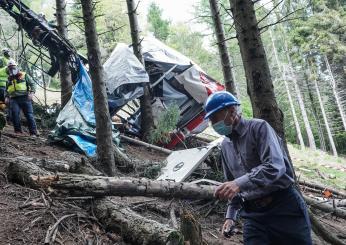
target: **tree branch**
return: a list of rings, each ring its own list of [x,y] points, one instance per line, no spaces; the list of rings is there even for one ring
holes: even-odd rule
[[[262,32],[261,33],[261,34],[267,30],[269,28],[267,27],[273,26],[277,24],[282,23],[288,21],[299,19],[303,19],[305,17],[294,17],[296,18],[291,18],[278,21],[274,23],[269,24],[259,28],[260,32],[261,31],[264,29],[267,29]]]
[[[99,33],[98,36],[104,35],[105,34],[109,32],[114,32],[126,26],[127,25],[123,25],[121,26],[116,28],[112,28],[109,30]]]
[[[284,0],[280,0],[266,15],[261,19],[257,22],[257,25],[259,25],[259,23],[263,21],[265,19],[279,6]]]
[[[235,15],[234,17],[230,11],[229,13],[229,9],[227,9],[221,2],[220,5],[233,20],[233,25],[229,29],[230,31],[233,27],[235,23],[236,22],[237,22],[242,30],[244,30],[244,29],[241,23],[236,20]]]

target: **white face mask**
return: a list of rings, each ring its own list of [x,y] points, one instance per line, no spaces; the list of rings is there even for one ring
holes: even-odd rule
[[[15,76],[19,73],[19,69],[16,67],[12,68],[10,68],[9,71],[9,75],[11,76]]]
[[[229,111],[227,111],[225,116],[224,119],[219,121],[214,124],[212,124],[213,129],[219,134],[222,135],[230,135],[232,133],[233,127],[233,123],[235,119],[236,114],[235,112],[230,116],[234,117],[232,119],[232,123],[231,125],[227,125],[225,122],[225,120],[228,115]]]

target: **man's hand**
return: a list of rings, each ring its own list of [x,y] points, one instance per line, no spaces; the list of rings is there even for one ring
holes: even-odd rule
[[[228,238],[234,234],[232,232],[235,225],[235,222],[231,219],[226,219],[224,224],[222,228],[222,234],[226,237]]]
[[[7,96],[5,99],[5,104],[8,105],[10,104],[10,100]]]
[[[31,102],[32,101],[34,94],[35,93],[31,92],[28,94],[28,98]]]
[[[215,191],[214,196],[220,199],[227,200],[232,200],[235,195],[240,191],[239,187],[234,181],[230,181],[222,184],[221,186],[217,187]]]

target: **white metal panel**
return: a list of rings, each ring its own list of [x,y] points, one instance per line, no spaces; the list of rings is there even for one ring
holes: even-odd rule
[[[180,182],[184,181],[207,157],[211,153],[212,149],[223,141],[223,136],[204,147],[193,148],[184,150],[176,151],[173,152],[167,157],[166,162],[167,163],[166,167],[162,168],[162,174],[156,180],[167,180],[171,181]]]

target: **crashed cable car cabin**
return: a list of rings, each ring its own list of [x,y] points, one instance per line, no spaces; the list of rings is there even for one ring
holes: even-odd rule
[[[224,90],[224,86],[207,75],[199,66],[183,55],[154,38],[146,36],[141,43],[144,60],[144,67],[133,54],[132,47],[125,44],[118,44],[104,65],[105,79],[108,96],[109,108],[111,116],[115,115],[121,119],[122,123],[131,126],[126,128],[126,133],[141,137],[141,118],[138,100],[143,94],[143,85],[149,83],[151,90],[154,121],[158,120],[159,116],[170,106],[175,105],[179,107],[180,117],[175,130],[170,133],[170,142],[164,146],[171,149],[190,135],[202,132],[209,125],[203,120],[204,114],[203,105],[209,95],[217,91]],[[72,139],[81,148],[90,149],[89,143],[93,146],[91,152],[83,150],[89,155],[93,155],[95,151],[95,123],[93,109],[93,101],[90,78],[82,63],[87,63],[86,59],[80,55],[69,41],[60,36],[56,29],[48,24],[46,20],[41,17],[20,1],[14,0],[0,0],[0,7],[13,17],[20,28],[26,32],[34,45],[27,44],[23,49],[23,53],[20,57],[25,59],[25,50],[30,51],[36,50],[39,58],[48,60],[50,67],[47,73],[53,77],[59,70],[59,58],[63,57],[68,61],[72,74],[74,89],[71,100],[62,110],[58,118],[56,127],[52,134],[53,141],[58,141],[68,138]],[[42,55],[41,48],[48,50],[49,56]]]
[[[141,131],[140,125],[140,112],[138,104],[136,101],[143,93],[143,85],[148,82],[152,92],[152,103],[154,122],[170,105],[178,105],[180,112],[180,118],[176,126],[176,129],[172,132],[170,141],[165,147],[172,149],[190,135],[200,133],[208,126],[207,122],[203,120],[204,114],[203,105],[209,95],[217,91],[224,90],[224,86],[219,83],[207,75],[199,66],[183,55],[154,38],[150,37],[145,37],[142,42],[142,52],[144,59],[144,67],[134,55],[131,47],[124,44],[118,44],[107,61],[104,64],[105,78],[111,115],[117,115],[125,122],[132,126],[127,129],[128,133],[139,136]]]

